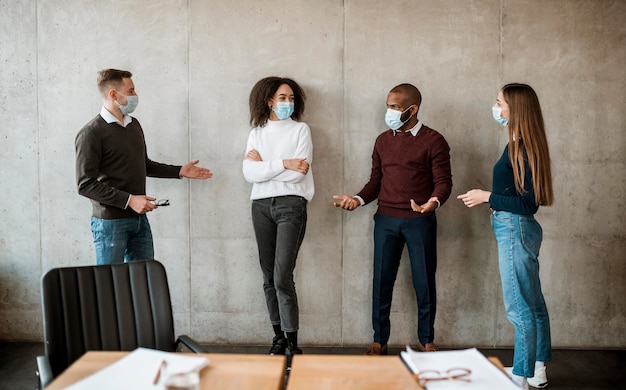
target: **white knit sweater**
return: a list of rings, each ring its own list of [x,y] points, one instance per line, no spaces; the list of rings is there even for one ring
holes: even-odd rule
[[[268,121],[265,126],[252,129],[247,142],[246,153],[252,149],[257,150],[261,157],[262,161],[243,160],[243,173],[246,181],[253,183],[250,199],[254,200],[289,195],[296,195],[301,196],[310,201],[315,193],[312,169],[313,148],[309,126],[303,122],[297,122],[290,118],[280,121]],[[306,175],[284,168],[283,159],[304,158],[311,166]]]

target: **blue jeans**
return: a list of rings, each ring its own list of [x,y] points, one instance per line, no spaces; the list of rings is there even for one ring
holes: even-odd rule
[[[515,339],[513,369],[513,374],[525,377],[534,377],[535,361],[551,361],[551,342],[549,318],[539,279],[539,266],[538,257],[542,240],[542,228],[532,215],[519,215],[508,212],[498,211],[492,211],[491,221],[498,247],[499,267],[503,291],[503,297],[507,318],[513,325],[515,329]]]
[[[375,221],[374,234],[374,261],[373,284],[372,321],[374,333],[374,341],[386,345],[390,336],[390,316],[393,290],[403,250],[406,243],[409,257],[413,284],[417,300],[418,312],[418,339],[423,344],[434,342],[434,325],[436,310],[436,287],[435,274],[437,266],[436,236],[437,228],[437,222],[435,214],[417,218],[396,218],[377,214],[373,217]]]
[[[93,236],[95,248],[97,265],[120,263],[139,260],[154,260],[154,255],[153,240],[150,226],[146,215],[140,215],[136,217],[110,220],[105,220],[93,217],[91,219],[91,228]]]
[[[281,325],[282,330],[286,332],[296,332],[299,328],[299,310],[293,274],[296,264],[296,259],[306,231],[307,215],[307,200],[299,196],[283,196],[271,198],[254,200],[252,204],[252,220],[258,248],[259,259],[263,277],[263,286],[271,325]]]

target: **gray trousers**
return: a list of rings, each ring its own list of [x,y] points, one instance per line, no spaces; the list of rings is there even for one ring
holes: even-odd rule
[[[299,196],[283,196],[279,197],[254,200],[252,204],[252,218],[258,249],[260,265],[263,275],[263,286],[270,319],[272,325],[280,325],[284,332],[296,332],[299,328],[299,314],[297,298],[293,274],[295,268],[297,255],[305,234],[307,219],[307,200]]]

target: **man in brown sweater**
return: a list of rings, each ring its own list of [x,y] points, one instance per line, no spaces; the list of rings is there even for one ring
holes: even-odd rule
[[[405,243],[408,249],[413,283],[418,303],[418,348],[423,351],[437,351],[434,341],[434,324],[436,309],[436,294],[435,273],[437,264],[436,241],[437,222],[435,212],[450,196],[452,184],[449,147],[443,136],[436,131],[422,124],[417,117],[421,101],[421,94],[414,85],[402,84],[392,88],[387,97],[387,111],[385,119],[389,129],[378,136],[374,145],[370,180],[356,196],[334,195],[335,205],[349,211],[378,199],[378,209],[374,217],[374,256],[372,322],[374,333],[374,341],[367,349],[366,354],[377,355],[387,354],[387,344],[390,334],[390,317],[393,288]]]
[[[99,114],[81,129],[75,138],[77,184],[79,194],[90,199],[93,207],[91,226],[98,265],[137,260],[152,260],[154,256],[152,233],[146,215],[158,207],[153,196],[146,196],[146,177],[207,179],[213,176],[209,169],[195,166],[199,161],[191,161],[183,166],[158,163],[148,158],[143,131],[137,119],[130,116],[138,103],[138,99],[130,71],[107,69],[99,72],[98,87],[103,99],[103,106]]]

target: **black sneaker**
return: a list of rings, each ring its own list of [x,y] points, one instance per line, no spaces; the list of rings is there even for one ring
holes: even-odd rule
[[[273,342],[269,352],[270,355],[281,355],[285,354],[285,351],[288,345],[288,343],[287,339],[283,336],[276,336],[273,338]]]

